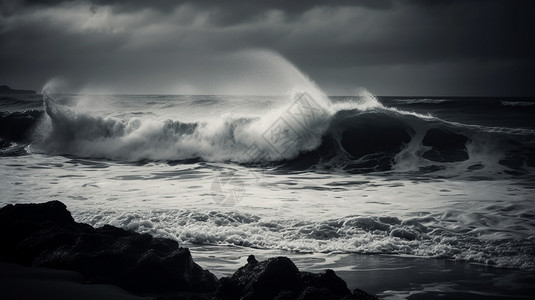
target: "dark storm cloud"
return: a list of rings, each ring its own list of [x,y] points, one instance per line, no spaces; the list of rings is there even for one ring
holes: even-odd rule
[[[152,9],[164,12],[169,12],[183,5],[188,5],[203,10],[209,11],[211,15],[211,20],[214,24],[226,26],[235,24],[240,22],[249,21],[269,10],[279,10],[285,12],[288,18],[293,17],[311,8],[322,6],[356,6],[377,9],[384,9],[392,7],[393,0],[336,0],[326,1],[318,0],[298,1],[276,0],[267,1],[263,0],[232,0],[228,1],[208,0],[187,0],[183,1],[163,0],[154,0],[150,1],[138,0],[127,1],[107,0],[92,0],[91,3],[95,5],[109,5],[113,7],[115,11],[122,12],[129,12],[144,9]],[[12,14],[17,9],[22,7],[33,6],[40,7],[57,5],[70,1],[56,0],[48,0],[26,1],[19,0],[12,3],[9,10]]]
[[[216,74],[232,72],[232,66],[220,55],[249,48],[265,48],[274,50],[289,58],[331,93],[349,93],[357,86],[369,87],[378,94],[411,94],[534,95],[535,91],[530,82],[531,71],[535,64],[534,6],[528,1],[428,1],[415,0],[401,1],[242,1],[127,1],[97,0],[90,1],[5,1],[1,3],[0,26],[0,81],[36,87],[53,75],[62,75],[76,82],[106,83],[122,91],[143,92],[213,92],[208,87],[218,80]]]
[[[154,0],[150,1],[142,0],[123,1],[111,0],[93,0],[92,3],[102,5],[110,5],[124,9],[134,9],[151,8],[165,11],[184,4],[188,4],[204,8],[220,8],[234,11],[247,10],[251,13],[258,13],[268,9],[277,9],[292,13],[301,12],[317,6],[361,6],[380,9],[384,8],[388,8],[392,6],[393,0],[332,0],[328,1],[316,0],[297,1],[277,0],[266,1],[264,0],[230,0],[226,1],[214,0],[188,0],[182,1],[178,0]],[[27,5],[54,5],[68,1],[60,0],[39,0],[37,1],[19,1],[19,3]]]

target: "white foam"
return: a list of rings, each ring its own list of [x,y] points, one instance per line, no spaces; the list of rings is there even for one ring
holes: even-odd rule
[[[388,225],[382,224],[381,228],[356,227],[350,224],[342,225],[347,218],[317,223],[287,219],[277,220],[266,220],[254,215],[231,212],[216,212],[201,213],[184,210],[177,211],[156,211],[141,213],[125,212],[121,214],[111,213],[100,214],[93,212],[86,214],[75,214],[78,220],[97,226],[108,224],[161,236],[173,237],[181,243],[233,245],[265,249],[275,249],[308,253],[381,253],[446,258],[505,267],[531,269],[535,268],[529,246],[523,251],[511,251],[512,243],[499,243],[479,239],[476,233],[446,235],[442,232],[436,234],[419,232],[417,227],[411,226],[412,231],[416,233],[414,239],[392,237],[389,233],[395,228],[401,228],[405,225]],[[265,226],[266,223],[276,222],[276,226]],[[358,218],[376,222],[371,218]],[[332,229],[329,224],[339,224]]]
[[[366,111],[375,109],[380,108],[385,108],[372,93],[365,89],[360,89],[357,97],[350,98],[345,101],[339,101],[332,104],[333,111],[353,110]]]
[[[176,118],[164,119],[169,113],[160,116],[146,115],[141,116],[136,111],[129,114],[120,113],[127,108],[116,102],[116,107],[105,103],[114,99],[84,94],[72,98],[70,102],[57,95],[60,89],[59,80],[53,80],[46,84],[43,90],[45,108],[49,120],[44,120],[38,131],[40,134],[39,141],[34,145],[49,153],[70,154],[88,157],[100,157],[130,161],[143,159],[162,160],[177,160],[191,158],[200,158],[210,161],[231,161],[244,162],[253,161],[260,157],[250,155],[251,146],[261,154],[263,160],[277,160],[293,158],[303,151],[311,150],[318,146],[333,113],[329,99],[313,82],[288,61],[273,52],[256,50],[240,53],[244,60],[254,63],[256,69],[263,66],[281,74],[284,84],[292,87],[285,96],[268,98],[275,104],[261,109],[251,109],[254,105],[241,106],[237,110],[233,104],[227,105],[231,110],[216,106],[209,108],[215,114],[208,118],[190,119],[185,121],[194,123],[195,127],[189,131],[178,130],[181,120]],[[206,107],[185,107],[185,105],[174,105],[169,107],[180,115],[181,110],[189,110],[184,114],[206,116]],[[134,104],[134,108],[141,109]]]

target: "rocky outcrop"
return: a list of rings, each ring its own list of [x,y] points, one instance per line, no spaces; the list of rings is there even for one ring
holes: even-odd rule
[[[345,282],[330,269],[321,274],[314,274],[300,271],[291,260],[285,257],[278,257],[259,262],[251,254],[246,265],[240,268],[230,277],[225,277],[218,281],[214,275],[194,262],[188,249],[179,247],[178,243],[173,240],[153,237],[147,234],[141,234],[107,225],[100,228],[94,228],[89,225],[75,222],[64,204],[58,201],[44,203],[8,205],[0,209],[0,260],[24,265],[78,271],[91,283],[103,283],[117,285],[135,293],[158,295],[160,300],[183,299],[261,299],[376,299],[361,290],[349,291]]]
[[[175,292],[210,292],[216,290],[217,278],[208,271],[204,270],[194,262],[188,249],[179,247],[178,242],[168,239],[154,238],[147,234],[141,234],[107,225],[96,229],[88,225],[75,222],[63,203],[56,201],[40,204],[25,204],[9,205],[0,209],[0,259],[25,265],[78,271],[84,275],[89,282],[115,284],[133,292],[152,293]]]
[[[220,279],[217,295],[222,299],[260,299],[277,299],[281,300],[286,299],[375,299],[377,298],[360,290],[355,290],[352,294],[346,284],[342,279],[337,276],[333,270],[327,270],[322,274],[316,274],[305,272],[300,272],[293,262],[289,259],[285,257],[278,257],[259,262],[251,255],[248,259],[248,263],[236,271],[231,277],[227,277]]]

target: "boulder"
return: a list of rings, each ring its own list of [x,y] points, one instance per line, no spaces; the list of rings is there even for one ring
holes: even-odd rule
[[[108,225],[98,228],[85,224],[75,222],[65,205],[58,201],[37,204],[24,204],[8,205],[0,209],[0,260],[31,266],[70,270],[80,272],[89,283],[101,283],[117,285],[135,293],[158,296],[160,300],[183,299],[245,299],[376,299],[376,297],[358,289],[352,292],[348,290],[346,283],[331,270],[316,274],[300,271],[291,260],[285,257],[276,257],[259,262],[253,255],[249,256],[247,264],[239,269],[230,277],[225,277],[218,281],[214,275],[194,262],[188,249],[180,247],[175,240],[160,238],[155,238],[147,234],[142,234]]]
[[[221,278],[218,286],[217,295],[220,299],[228,300],[239,299],[266,299],[334,299],[376,299],[375,296],[370,295],[360,290],[356,290],[355,293],[351,293],[346,284],[342,279],[337,276],[333,270],[327,270],[321,274],[316,274],[305,272],[300,272],[293,262],[289,259],[285,257],[277,257],[258,262],[252,254],[248,259],[248,263],[244,266],[240,268],[230,277]]]
[[[0,210],[0,236],[3,240],[0,244],[0,259],[25,265],[77,271],[84,275],[89,282],[114,284],[133,292],[142,293],[186,292],[211,292],[215,290],[218,282],[216,277],[208,271],[203,269],[193,261],[189,249],[180,247],[177,242],[169,239],[155,238],[147,234],[141,234],[108,225],[98,228],[85,224],[75,222],[63,203],[56,201],[39,204],[26,204],[8,205]]]

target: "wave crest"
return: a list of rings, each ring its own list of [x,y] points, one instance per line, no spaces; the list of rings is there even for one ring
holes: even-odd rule
[[[31,151],[126,161],[169,161],[194,160],[270,165],[283,170],[336,169],[344,172],[361,173],[384,171],[397,171],[446,176],[493,174],[528,175],[535,166],[535,132],[529,129],[479,126],[444,121],[435,117],[383,106],[375,97],[367,92],[353,98],[343,98],[341,102],[324,97],[314,98],[307,93],[294,91],[287,96],[274,100],[250,97],[239,100],[212,96],[207,104],[205,98],[181,99],[168,103],[168,98],[148,102],[143,98],[118,98],[118,106],[97,102],[90,96],[43,94],[45,114],[37,110],[22,112],[3,112],[0,116],[2,127],[0,138],[17,143],[32,141]],[[6,142],[0,147],[7,150],[11,144]]]
[[[44,94],[45,111],[49,119],[41,125],[41,137],[37,147],[53,153],[133,161],[144,159],[157,160],[177,160],[195,158],[211,161],[253,162],[259,160],[277,161],[294,158],[302,152],[316,148],[321,142],[321,137],[327,128],[330,118],[330,109],[327,103],[313,99],[306,93],[293,93],[290,105],[271,110],[260,116],[245,117],[224,115],[211,120],[188,123],[168,119],[162,120],[147,118],[133,114],[122,118],[95,115],[89,112],[78,109],[76,103],[58,101],[50,95]],[[251,149],[255,150],[256,154],[252,156]]]

